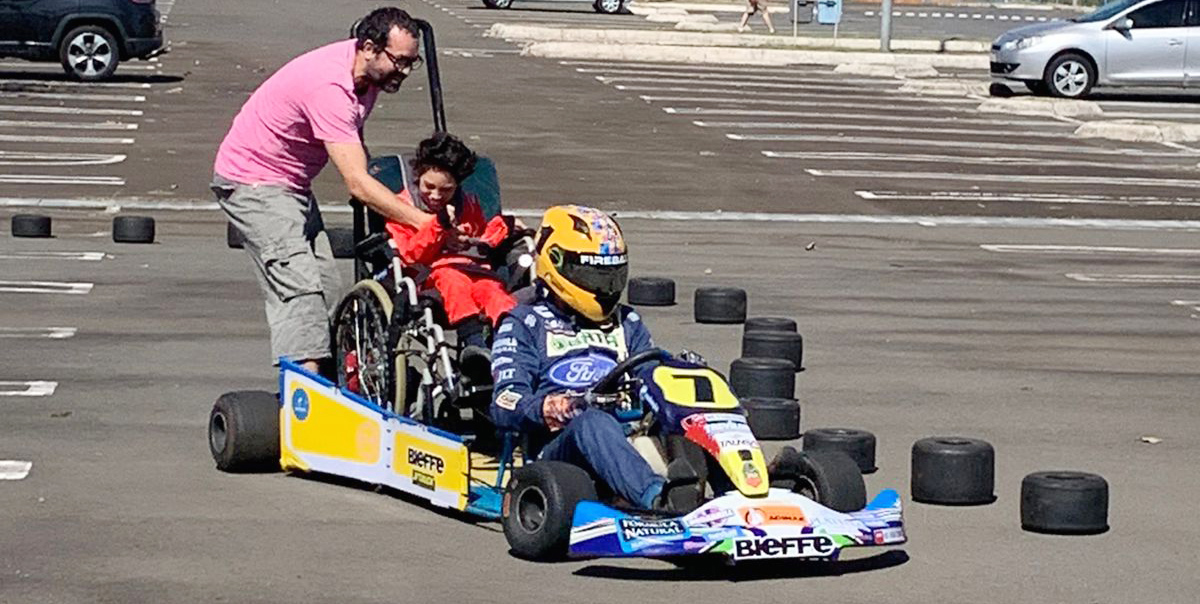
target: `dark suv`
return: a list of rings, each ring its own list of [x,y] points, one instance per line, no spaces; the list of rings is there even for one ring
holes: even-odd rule
[[[163,36],[159,13],[153,0],[0,0],[0,57],[18,57],[33,61],[60,61],[68,75],[88,82],[110,77],[121,61],[148,58],[160,52],[163,46]]]

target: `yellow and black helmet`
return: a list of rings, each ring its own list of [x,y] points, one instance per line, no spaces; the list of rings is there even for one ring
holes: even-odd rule
[[[536,275],[561,302],[593,322],[603,322],[610,318],[616,309],[628,277],[628,259],[626,245],[620,228],[612,217],[601,211],[587,207],[569,205],[551,207],[544,214],[536,243]]]

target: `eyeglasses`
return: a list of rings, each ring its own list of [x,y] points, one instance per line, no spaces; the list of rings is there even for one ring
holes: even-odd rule
[[[423,63],[422,57],[418,55],[413,57],[398,57],[392,54],[385,48],[378,49],[390,60],[398,71],[403,71],[406,69],[414,70],[420,67]]]

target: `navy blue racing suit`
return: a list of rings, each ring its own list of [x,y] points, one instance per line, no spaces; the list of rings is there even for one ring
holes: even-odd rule
[[[495,383],[490,414],[500,429],[529,434],[532,440],[549,441],[541,450],[538,459],[562,461],[578,465],[605,482],[612,490],[632,504],[651,507],[664,482],[626,439],[623,428],[611,414],[595,409],[587,409],[572,419],[558,432],[550,433],[543,418],[543,402],[548,394],[581,393],[605,375],[621,360],[653,346],[650,334],[633,308],[621,305],[617,311],[621,323],[607,331],[581,324],[573,313],[564,312],[543,297],[534,302],[517,306],[502,321],[496,331],[493,345],[492,375]]]

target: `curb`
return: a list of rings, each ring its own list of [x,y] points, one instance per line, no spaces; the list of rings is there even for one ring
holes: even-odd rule
[[[1200,141],[1200,124],[1189,124],[1155,121],[1133,120],[1089,121],[1080,125],[1073,134],[1085,138],[1100,138],[1132,142],[1193,142]]]
[[[520,51],[522,56],[559,59],[594,59],[620,61],[665,62],[700,64],[762,65],[779,66],[802,64],[836,66],[849,63],[872,64],[895,66],[901,65],[939,68],[986,69],[988,65],[988,56],[950,56],[930,54],[911,54],[899,55],[884,53],[806,50],[761,49],[633,44],[600,44],[581,42],[535,42],[527,45]]]
[[[1028,116],[1072,117],[1101,115],[1103,111],[1097,102],[1066,99],[1016,98],[1004,99],[992,98],[985,101],[979,105],[978,110],[983,113],[999,113]]]

